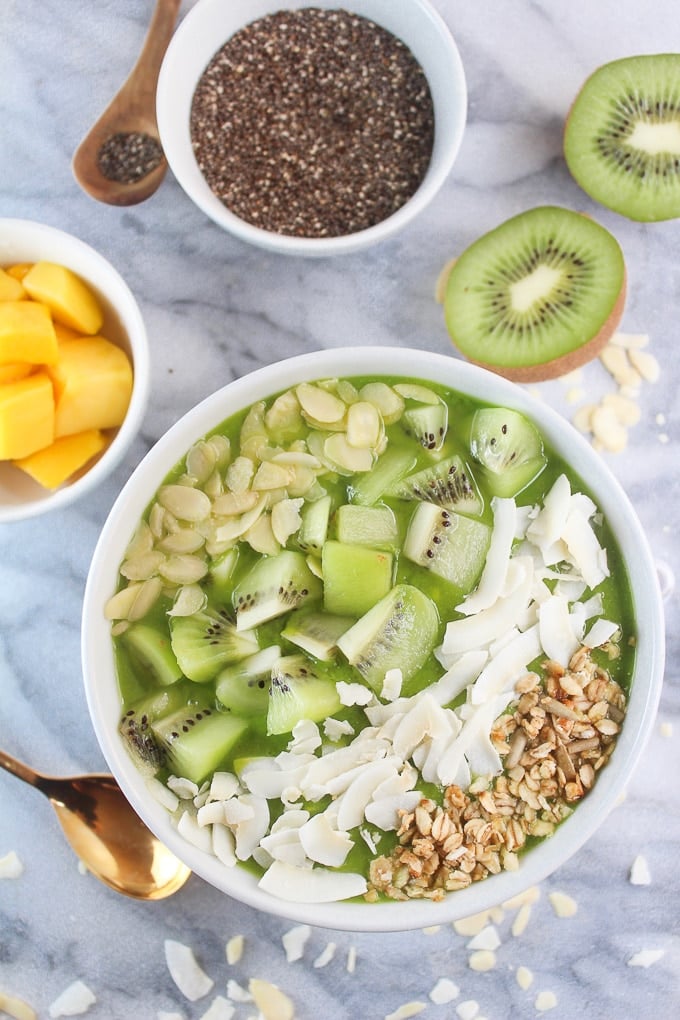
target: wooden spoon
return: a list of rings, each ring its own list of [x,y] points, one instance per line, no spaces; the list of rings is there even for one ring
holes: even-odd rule
[[[74,176],[82,188],[97,200],[113,205],[126,206],[142,202],[157,190],[167,170],[167,163],[161,148],[155,110],[157,80],[164,55],[173,33],[181,0],[157,0],[153,15],[142,51],[128,79],[76,150],[72,166]],[[104,166],[109,176],[102,171],[100,160],[108,152],[108,159]]]

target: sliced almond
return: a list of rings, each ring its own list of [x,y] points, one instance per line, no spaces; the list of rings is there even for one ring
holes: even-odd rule
[[[636,401],[619,393],[610,393],[605,396],[602,401],[603,406],[611,407],[619,420],[622,424],[630,427],[638,423],[641,416],[640,407]]]
[[[635,348],[639,349],[647,346],[649,342],[649,336],[646,334],[629,334],[616,331],[610,339],[610,343],[619,346],[630,349]]]
[[[150,610],[157,600],[161,593],[163,584],[160,578],[156,577],[145,581],[131,584],[118,592],[107,601],[104,612],[107,619],[112,620],[132,620],[140,619]]]
[[[324,443],[324,451],[330,461],[346,472],[352,473],[369,471],[373,465],[373,455],[370,449],[361,449],[351,446],[343,433],[335,433],[327,438]]]
[[[141,520],[126,550],[126,558],[134,558],[141,554],[147,553],[152,551],[154,543],[154,535],[148,523]],[[161,513],[163,512],[161,507]]]
[[[38,1015],[32,1007],[25,1001],[17,997],[4,992],[0,990],[0,1011],[5,1013],[14,1020],[37,1020]]]
[[[156,575],[165,559],[165,554],[161,551],[154,551],[141,554],[133,558],[126,559],[120,567],[120,573],[127,579],[133,581],[143,581]]]
[[[367,401],[358,401],[349,407],[347,414],[347,423],[346,438],[350,446],[362,449],[371,449],[375,447],[381,435],[382,424],[380,416],[374,404]]]
[[[275,435],[280,434],[284,435],[299,432],[302,426],[302,421],[300,404],[294,390],[288,390],[276,398],[265,414],[264,421],[267,429]]]
[[[359,394],[355,386],[348,380],[342,379],[338,381],[336,388],[336,392],[339,398],[343,400],[347,405],[351,405],[359,399]]]
[[[189,522],[197,522],[205,519],[209,516],[211,508],[211,502],[209,498],[202,490],[185,485],[171,484],[161,487],[158,494],[158,501],[178,519]]]
[[[603,365],[612,376],[618,385],[634,388],[639,388],[641,381],[641,376],[634,368],[629,358],[629,353],[626,349],[609,343],[601,352],[600,359]]]
[[[248,985],[248,989],[256,1005],[262,1014],[265,1020],[294,1020],[294,1006],[292,1000],[274,984],[261,979],[251,978]]]
[[[290,469],[284,466],[268,461],[261,463],[255,474],[252,484],[253,490],[260,491],[272,490],[280,488],[285,488],[291,479],[292,473]]]
[[[440,403],[440,397],[430,389],[420,384],[410,383],[399,383],[394,385],[394,390],[400,395],[406,399],[411,399],[429,405],[434,405]]]
[[[271,514],[263,514],[242,536],[256,552],[260,552],[264,555],[276,555],[280,550],[281,546],[273,531]]]
[[[220,434],[213,434],[206,442],[215,450],[216,458],[216,467],[223,468],[228,464],[230,458],[231,446],[229,439],[225,436]]]
[[[174,617],[185,616],[191,616],[200,611],[204,608],[207,602],[207,596],[201,587],[197,584],[185,584],[178,591],[172,607],[168,612],[168,616]]]
[[[607,405],[601,405],[594,410],[591,417],[591,426],[593,434],[606,450],[610,452],[620,452],[625,449],[628,439],[628,433],[626,427],[622,424],[613,408]]]
[[[376,381],[363,386],[359,393],[360,399],[372,403],[380,413],[385,425],[389,425],[399,420],[404,409],[404,400],[393,388],[382,382]]]
[[[257,493],[251,490],[240,492],[230,492],[224,493],[213,501],[213,514],[220,516],[226,516],[239,515],[252,509],[257,504],[259,497]]]
[[[199,581],[208,573],[207,563],[200,557],[188,554],[175,554],[168,557],[159,567],[159,573],[166,580],[179,585],[193,584]]]
[[[187,453],[185,461],[186,470],[189,475],[194,478],[197,484],[202,485],[210,476],[213,472],[217,461],[217,450],[215,446],[210,444],[203,439],[193,445]]]
[[[299,530],[301,523],[300,509],[305,502],[301,497],[294,499],[284,499],[275,504],[271,512],[271,523],[274,536],[281,545],[285,546],[289,538]]]
[[[181,528],[176,532],[167,536],[159,541],[156,546],[157,550],[168,553],[180,553],[184,554],[197,552],[205,544],[205,538],[198,530],[186,528]]]
[[[227,487],[233,492],[244,492],[250,488],[255,469],[254,462],[248,457],[242,456],[238,456],[227,469],[226,476]]]
[[[658,381],[660,374],[660,367],[658,361],[650,352],[634,348],[629,351],[629,358],[631,363],[635,369],[644,380],[651,383]]]
[[[346,405],[341,399],[330,392],[312,384],[302,383],[296,387],[296,394],[305,415],[317,422],[328,424],[340,422],[346,413]]]

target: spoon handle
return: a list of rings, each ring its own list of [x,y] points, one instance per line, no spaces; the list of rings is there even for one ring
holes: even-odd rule
[[[173,33],[181,0],[157,0],[141,53],[120,92],[127,92],[129,100],[143,110],[154,107],[156,84],[162,61]]]
[[[0,768],[14,775],[30,785],[41,788],[43,777],[33,770],[4,751],[0,749]]]

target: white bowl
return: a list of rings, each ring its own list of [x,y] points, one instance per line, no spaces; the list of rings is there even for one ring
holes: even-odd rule
[[[119,463],[139,429],[147,404],[149,381],[149,356],[146,330],[137,302],[121,276],[104,257],[79,239],[58,229],[36,222],[17,219],[0,219],[0,266],[43,260],[55,262],[72,270],[90,287],[100,301],[105,316],[101,333],[126,351],[133,362],[133,389],[130,403],[124,422],[116,431],[110,443],[84,474],[55,490],[46,490],[26,474],[7,462],[0,462],[0,523],[28,518],[65,506],[89,492],[105,478]]]
[[[641,753],[653,724],[662,681],[664,650],[664,623],[656,574],[644,534],[624,492],[592,448],[563,418],[508,381],[459,360],[418,350],[378,347],[336,349],[305,355],[268,366],[225,386],[190,411],[159,440],[131,477],[111,511],[94,554],[85,593],[82,627],[82,650],[85,685],[91,717],[106,760],[129,800],[146,823],[189,867],[217,889],[256,908],[304,923],[355,931],[407,930],[447,922],[490,908],[532,886],[561,865],[591,836],[621,795]],[[403,903],[334,903],[322,905],[291,904],[262,892],[254,875],[239,866],[231,870],[185,841],[171,825],[167,812],[149,795],[145,782],[125,750],[118,732],[120,707],[111,637],[102,607],[117,587],[118,567],[137,522],[169,470],[182,458],[192,443],[240,409],[304,380],[360,375],[384,375],[387,365],[390,375],[429,379],[487,402],[522,410],[534,420],[554,450],[573,466],[607,519],[627,565],[638,634],[636,661],[625,723],[609,764],[600,773],[594,788],[552,837],[522,856],[519,871],[506,871],[448,895],[440,904],[418,899]]]
[[[173,174],[192,201],[218,225],[245,241],[277,252],[309,256],[323,256],[354,251],[386,239],[407,224],[431,201],[444,182],[458,153],[465,124],[467,103],[466,84],[459,52],[444,21],[426,0],[355,0],[347,6],[353,13],[366,17],[387,29],[407,44],[427,76],[434,104],[435,136],[432,158],[423,183],[407,203],[387,219],[367,229],[345,236],[319,239],[284,236],[252,226],[228,210],[212,192],[196,163],[190,138],[190,113],[193,94],[204,69],[221,46],[244,25],[278,10],[305,7],[338,8],[337,0],[199,0],[179,26],[165,54],[157,90],[157,118],[163,148]]]

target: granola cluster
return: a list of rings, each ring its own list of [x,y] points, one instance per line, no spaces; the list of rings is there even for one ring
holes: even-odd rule
[[[442,804],[423,798],[413,812],[403,812],[397,834],[398,844],[390,856],[379,856],[371,862],[367,900],[376,901],[381,895],[400,900],[415,898],[442,899],[448,891],[458,890],[501,870],[515,870],[519,864],[518,855],[529,839],[548,837],[594,784],[597,772],[606,764],[614,748],[627,705],[623,690],[592,657],[591,650],[583,646],[571,659],[568,670],[551,660],[543,664],[544,677],[529,672],[516,684],[517,700],[496,722],[490,736],[503,762],[502,774],[475,780],[466,793],[455,784],[445,789]]]

